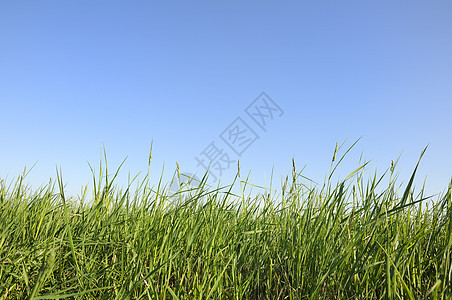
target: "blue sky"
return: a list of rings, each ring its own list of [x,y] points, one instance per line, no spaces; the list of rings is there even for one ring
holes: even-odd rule
[[[452,2],[448,1],[239,1],[177,1],[171,2],[127,1],[10,1],[0,3],[0,123],[2,135],[0,151],[0,178],[12,180],[26,167],[38,162],[26,180],[34,187],[38,187],[56,175],[55,166],[62,167],[68,193],[78,194],[82,185],[92,182],[88,163],[98,168],[103,145],[107,151],[109,166],[112,170],[127,157],[119,183],[125,184],[128,173],[146,172],[150,145],[153,140],[152,180],[157,181],[164,167],[164,178],[171,177],[178,161],[182,172],[202,174],[204,170],[196,162],[212,144],[233,162],[218,178],[229,184],[236,171],[236,160],[240,159],[242,177],[251,169],[251,183],[268,186],[272,168],[274,184],[278,188],[283,177],[290,173],[293,156],[300,170],[305,165],[304,175],[321,183],[328,170],[336,142],[349,146],[357,139],[362,137],[337,171],[342,179],[357,167],[361,155],[370,162],[370,172],[382,172],[401,154],[399,168],[401,181],[407,182],[423,148],[430,145],[419,169],[417,187],[426,179],[429,193],[444,192],[451,178],[452,162],[451,116],[452,108]],[[232,130],[238,117],[245,123],[258,137],[238,156],[219,135],[226,130]],[[265,112],[258,97],[264,91],[281,110],[266,118],[266,132],[244,111],[249,105],[261,107],[261,113]]]

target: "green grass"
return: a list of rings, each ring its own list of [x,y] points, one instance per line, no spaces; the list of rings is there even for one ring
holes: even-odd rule
[[[170,198],[167,186],[150,187],[149,174],[132,190],[131,185],[121,191],[114,183],[117,173],[109,177],[106,169],[93,176],[94,190],[92,196],[82,195],[80,201],[66,200],[61,172],[57,172],[57,181],[32,192],[24,182],[25,173],[9,185],[3,179],[0,184],[0,299],[309,299],[375,299],[386,298],[417,299],[421,298],[446,299],[452,296],[452,217],[451,188],[435,199],[414,192],[413,180],[417,167],[402,189],[396,182],[393,167],[381,176],[367,176],[363,165],[344,180],[333,184],[329,175],[322,186],[310,188],[309,183],[297,170],[294,162],[292,178],[287,178],[276,197],[266,192],[251,198],[247,195],[250,184],[238,174],[233,184],[241,190],[234,195],[232,185],[214,189],[206,189],[206,175],[198,187],[180,192]],[[331,174],[336,169],[335,152]]]

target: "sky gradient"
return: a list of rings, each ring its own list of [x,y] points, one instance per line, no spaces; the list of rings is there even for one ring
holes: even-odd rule
[[[179,163],[182,172],[202,174],[205,170],[197,163],[213,143],[222,154],[216,157],[229,157],[231,166],[220,175],[222,182],[230,183],[236,171],[236,160],[240,159],[242,178],[251,170],[251,182],[268,187],[272,169],[275,188],[291,170],[293,157],[304,175],[320,183],[329,169],[336,142],[347,147],[362,137],[337,171],[339,177],[344,178],[359,165],[360,156],[369,161],[370,172],[382,173],[401,155],[397,169],[400,173],[400,183],[407,182],[424,147],[430,145],[420,165],[416,184],[419,188],[426,177],[428,193],[445,192],[452,175],[452,17],[452,1],[400,1],[305,1],[178,1],[174,2],[140,1],[34,1],[0,2],[0,125],[2,136],[0,151],[0,178],[11,180],[36,163],[27,180],[35,189],[56,176],[55,167],[62,168],[68,194],[79,194],[82,186],[92,181],[88,162],[97,169],[105,145],[110,170],[114,170],[127,157],[118,182],[127,183],[127,175],[147,171],[150,146],[153,140],[151,179],[156,183],[164,169],[164,179],[170,178]],[[223,138],[243,125],[256,138],[238,155]],[[245,110],[250,106],[268,113],[259,97],[263,91],[277,107],[263,129]]]

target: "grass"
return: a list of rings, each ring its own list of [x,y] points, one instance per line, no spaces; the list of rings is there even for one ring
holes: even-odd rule
[[[398,299],[446,299],[452,296],[452,219],[451,186],[436,199],[414,192],[413,181],[417,167],[403,189],[396,184],[394,166],[379,177],[375,174],[366,180],[364,164],[344,180],[333,184],[329,175],[322,186],[310,188],[294,163],[292,178],[286,178],[276,199],[266,192],[251,198],[246,195],[250,184],[238,174],[232,185],[208,190],[206,175],[195,189],[183,188],[172,197],[161,181],[157,187],[150,187],[149,174],[132,191],[131,184],[121,191],[114,183],[117,173],[109,176],[106,169],[93,174],[94,191],[90,197],[85,192],[77,202],[65,198],[62,173],[57,171],[57,181],[32,192],[24,182],[25,173],[9,185],[3,179],[0,184],[0,299],[285,299]],[[337,167],[335,150],[331,175]],[[240,194],[233,194],[233,185],[240,187]],[[390,182],[382,189],[383,179]]]

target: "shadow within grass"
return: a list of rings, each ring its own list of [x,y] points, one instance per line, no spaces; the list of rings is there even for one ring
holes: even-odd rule
[[[170,198],[168,189],[161,184],[154,188],[149,185],[149,173],[135,191],[118,189],[113,183],[117,173],[111,178],[101,172],[95,177],[93,170],[94,192],[88,202],[85,194],[79,202],[67,202],[63,190],[61,172],[57,173],[57,187],[52,183],[30,194],[21,175],[16,183],[8,186],[3,180],[0,185],[0,299],[63,299],[329,299],[432,298],[443,299],[451,297],[452,211],[450,186],[445,194],[433,200],[420,193],[416,196],[412,185],[417,165],[402,194],[397,193],[393,167],[382,176],[364,180],[364,166],[354,171],[343,181],[333,185],[329,177],[321,188],[308,188],[302,181],[303,177],[296,170],[294,162],[292,178],[283,185],[279,199],[271,199],[268,193],[249,198],[243,193],[248,183],[237,176],[232,185],[212,190],[206,188],[206,175],[197,188],[182,190]],[[232,186],[239,184],[242,189],[241,195],[232,194]],[[386,189],[380,186],[383,178],[390,178]]]

